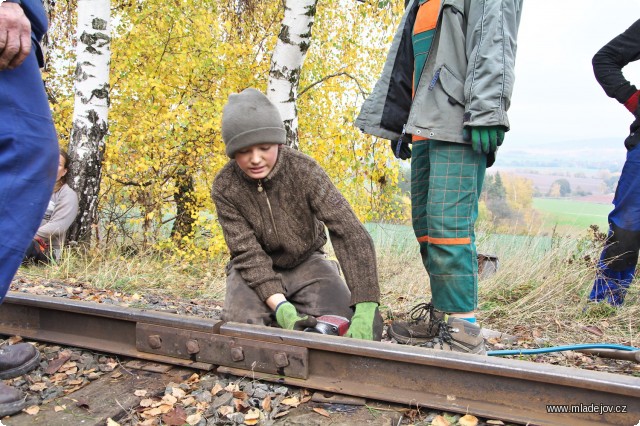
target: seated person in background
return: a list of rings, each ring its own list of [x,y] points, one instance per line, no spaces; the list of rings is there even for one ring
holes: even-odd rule
[[[60,152],[56,183],[50,200],[43,219],[34,239],[26,252],[24,261],[40,262],[47,263],[52,260],[59,261],[66,232],[75,219],[78,211],[78,199],[77,195],[66,183],[66,176],[68,171],[69,157],[67,153],[61,149]]]
[[[283,328],[299,330],[316,325],[316,317],[324,315],[339,315],[352,320],[346,336],[360,339],[381,340],[383,324],[378,308],[380,294],[375,253],[372,239],[347,202],[322,169],[311,157],[285,146],[286,131],[277,108],[260,91],[250,88],[238,94],[231,94],[223,111],[222,132],[227,154],[231,159],[216,176],[212,189],[212,196],[231,257],[228,267],[223,320],[263,325],[278,325]],[[322,249],[326,242],[325,225],[346,280],[341,279],[338,263],[328,259]]]

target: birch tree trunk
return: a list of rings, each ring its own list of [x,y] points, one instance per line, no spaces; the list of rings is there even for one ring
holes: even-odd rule
[[[97,209],[102,170],[102,164],[105,148],[105,138],[108,130],[107,117],[109,101],[110,33],[110,0],[78,0],[77,43],[76,53],[77,59],[74,88],[75,98],[72,129],[70,137],[69,150],[71,161],[68,182],[78,195],[79,201],[79,213],[68,234],[69,241],[90,241],[93,226],[97,223]]]
[[[311,32],[316,12],[317,0],[285,0],[285,11],[280,33],[272,57],[270,71],[270,76],[267,89],[267,96],[278,108],[283,119],[287,135],[287,144],[295,149],[299,148],[297,111],[296,104],[301,69],[311,41]]]

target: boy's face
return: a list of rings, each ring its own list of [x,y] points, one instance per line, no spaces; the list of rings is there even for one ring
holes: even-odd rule
[[[277,161],[279,149],[279,144],[265,143],[250,146],[236,151],[234,158],[241,169],[250,177],[254,179],[263,179],[270,173]]]

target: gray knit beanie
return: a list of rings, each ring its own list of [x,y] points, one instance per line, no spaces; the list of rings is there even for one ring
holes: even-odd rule
[[[264,143],[284,144],[286,140],[286,132],[279,111],[264,94],[254,88],[248,88],[237,94],[231,94],[223,110],[222,121],[222,135],[226,148],[226,154],[232,159],[238,150],[254,145]]]

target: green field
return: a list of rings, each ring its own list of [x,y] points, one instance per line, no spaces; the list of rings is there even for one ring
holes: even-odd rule
[[[533,198],[533,208],[542,214],[543,224],[543,228],[573,228],[579,231],[587,229],[590,225],[594,224],[599,226],[601,230],[606,230],[608,226],[607,217],[612,208],[612,204],[602,204],[563,199]]]

